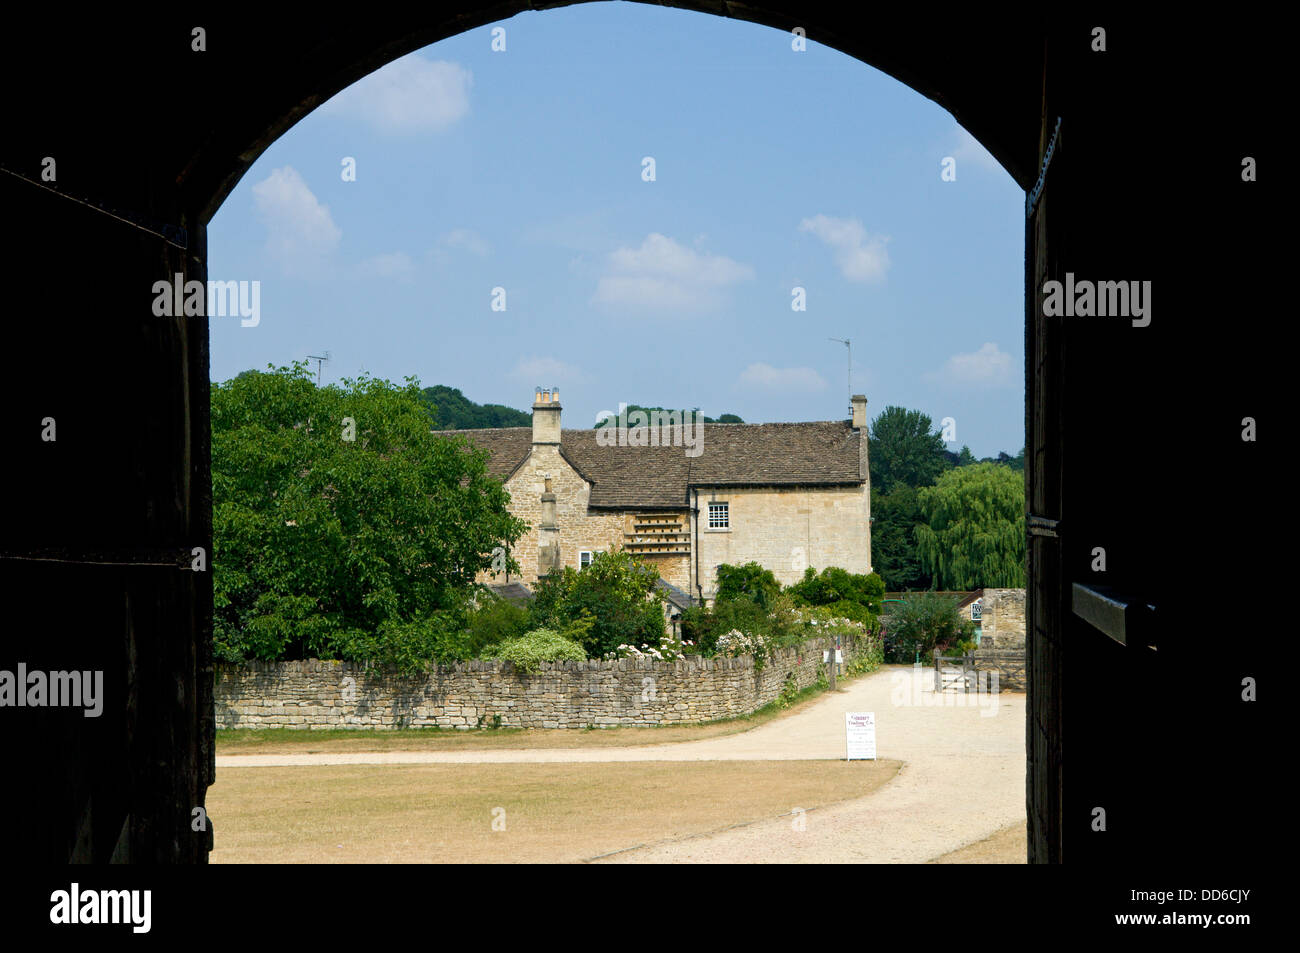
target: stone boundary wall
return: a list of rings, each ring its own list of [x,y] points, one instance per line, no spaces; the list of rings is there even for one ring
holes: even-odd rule
[[[780,652],[756,673],[753,658],[711,659],[692,657],[676,662],[631,660],[543,663],[538,673],[527,676],[503,661],[470,661],[439,667],[416,678],[366,671],[360,666],[334,661],[256,662],[217,666],[215,700],[217,728],[392,728],[433,726],[462,729],[490,726],[498,715],[501,727],[546,728],[693,723],[747,714],[777,699],[789,673],[801,689],[815,683],[829,639],[821,636]],[[867,638],[842,640],[845,664],[869,647]]]
[[[978,679],[987,679],[983,673],[997,670],[999,691],[1026,691],[1026,658],[1023,650],[1018,652],[976,651],[973,656],[974,664]],[[981,685],[986,689],[989,685],[988,681],[981,681]]]

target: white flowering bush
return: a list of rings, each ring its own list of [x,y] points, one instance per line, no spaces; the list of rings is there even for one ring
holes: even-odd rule
[[[628,644],[620,644],[613,651],[603,654],[602,659],[611,660],[628,658],[641,660],[646,659],[654,661],[676,661],[685,659],[687,647],[693,647],[693,642],[676,640],[666,635],[658,647],[643,643],[639,647]]]
[[[749,655],[766,658],[771,652],[772,647],[769,641],[760,634],[751,635],[738,630],[734,629],[718,637],[717,645],[717,654],[724,657],[734,658]]]

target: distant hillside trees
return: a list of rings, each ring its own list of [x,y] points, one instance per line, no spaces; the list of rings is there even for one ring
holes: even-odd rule
[[[419,397],[433,417],[435,430],[450,430],[493,429],[499,428],[531,426],[531,415],[527,412],[496,404],[478,404],[466,398],[459,389],[441,385],[424,388]]]
[[[651,420],[650,413],[655,412],[666,414],[673,413],[682,415],[681,419],[686,419],[684,415],[689,412],[684,410],[674,411],[668,411],[662,407],[650,407],[639,405],[631,404],[626,406],[624,413],[629,416],[636,411],[645,412],[647,420]],[[727,413],[715,419],[707,416],[701,416],[700,420],[704,423],[744,423],[743,419],[736,415]],[[690,413],[699,413],[699,407],[693,409]],[[601,422],[597,421],[592,427],[599,427]]]

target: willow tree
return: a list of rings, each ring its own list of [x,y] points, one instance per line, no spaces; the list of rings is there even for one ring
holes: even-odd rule
[[[918,553],[925,570],[933,575],[937,588],[953,590],[970,590],[983,587],[1016,588],[1025,587],[1025,506],[1023,473],[996,464],[977,464],[947,471],[934,486],[918,489],[917,502],[925,523],[915,528]]]

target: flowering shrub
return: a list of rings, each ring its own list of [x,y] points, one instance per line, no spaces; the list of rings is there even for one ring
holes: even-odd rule
[[[628,644],[620,644],[613,651],[605,653],[601,658],[608,660],[628,658],[635,659],[648,659],[656,661],[676,661],[685,659],[688,648],[695,648],[691,641],[677,641],[666,635],[657,648],[644,643],[638,647]]]
[[[767,656],[770,650],[769,642],[761,635],[757,634],[751,635],[741,632],[735,628],[717,638],[717,654],[724,657],[735,658],[746,655]]]

